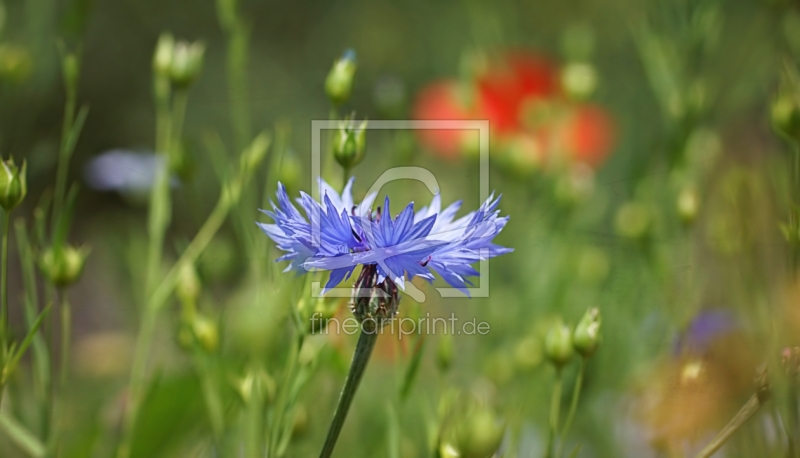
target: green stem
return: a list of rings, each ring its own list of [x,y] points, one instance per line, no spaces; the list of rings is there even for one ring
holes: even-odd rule
[[[283,381],[275,406],[275,413],[270,426],[269,441],[269,456],[276,456],[280,440],[280,433],[283,428],[283,422],[290,392],[295,381],[299,359],[299,355],[305,339],[305,335],[298,329],[297,339],[291,350],[287,360],[287,366],[284,373]]]
[[[7,361],[7,334],[8,298],[7,287],[8,265],[8,245],[10,216],[10,212],[3,212],[2,235],[2,260],[0,260],[0,265],[2,268],[2,274],[0,274],[0,347],[0,356],[2,365],[1,369],[5,368]],[[0,407],[2,404],[2,399],[5,385],[4,381],[0,381]]]
[[[581,392],[585,372],[587,363],[587,358],[581,358],[581,362],[578,374],[576,380],[568,413],[561,433],[561,437],[557,449],[556,457],[561,457],[565,441],[572,424],[576,411]]]
[[[70,360],[72,318],[71,307],[64,291],[60,289],[57,294],[60,302],[61,322],[61,350],[60,377],[61,389],[63,390],[67,380],[69,371],[69,358]]]
[[[69,139],[75,117],[75,111],[77,95],[76,88],[72,87],[66,87],[66,99],[62,124],[61,142],[56,173],[55,193],[54,194],[52,219],[51,224],[54,233],[63,205],[67,182],[67,176],[69,160],[72,152],[69,146]]]
[[[341,393],[333,419],[331,423],[325,443],[319,458],[326,458],[330,457],[335,446],[347,415],[349,409],[366,368],[378,337],[377,331],[367,332],[363,328],[358,340],[349,372],[343,389]]]
[[[760,409],[764,402],[757,394],[753,394],[750,398],[731,420],[703,450],[697,454],[695,458],[709,458],[743,425]]]
[[[247,28],[238,17],[235,24],[228,33],[227,63],[228,85],[231,108],[231,119],[234,132],[237,150],[242,150],[250,139],[251,133],[247,99],[247,75],[248,33]]]
[[[562,373],[560,368],[557,368],[551,401],[550,416],[549,424],[550,429],[545,458],[552,458],[556,439],[558,432],[558,428],[560,408],[560,403],[562,387]]]

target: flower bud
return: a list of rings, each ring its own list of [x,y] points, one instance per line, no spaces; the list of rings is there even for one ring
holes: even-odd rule
[[[7,81],[13,83],[20,83],[26,81],[30,76],[33,70],[33,61],[30,53],[26,48],[8,44],[0,44],[0,80]]]
[[[40,260],[40,268],[47,279],[55,286],[61,288],[68,286],[72,284],[79,279],[89,252],[87,248],[83,247],[79,249],[69,246],[65,246],[57,248],[49,247],[43,254]]]
[[[191,264],[184,264],[180,270],[175,292],[180,301],[185,304],[196,304],[198,298],[200,294],[201,288],[200,282],[195,267]]]
[[[351,311],[362,326],[363,331],[369,333],[375,332],[396,316],[398,312],[399,298],[397,286],[386,278],[383,282],[377,283],[378,274],[377,265],[365,265],[362,270],[354,286],[351,301]]]
[[[486,406],[478,405],[473,409],[463,409],[466,411],[460,413],[459,418],[455,418],[454,430],[449,438],[443,440],[439,447],[439,453],[441,457],[460,458],[488,458],[493,457],[500,447],[505,431],[505,424]]]
[[[196,340],[205,351],[209,352],[213,352],[218,348],[219,340],[219,330],[216,322],[210,318],[196,313],[191,324],[192,332]]]
[[[571,330],[560,321],[551,327],[546,336],[545,341],[545,356],[558,368],[563,367],[572,357],[574,353]]]
[[[789,140],[796,142],[800,142],[800,80],[794,69],[787,69],[784,73],[783,80],[777,95],[773,100],[770,110],[771,123],[776,132]]]
[[[336,130],[333,141],[333,155],[337,162],[344,168],[349,169],[359,164],[363,159],[365,154],[366,138],[366,129],[367,121],[363,121],[359,126],[354,128],[350,121],[346,121]]]
[[[27,193],[26,170],[26,162],[23,161],[21,169],[18,169],[12,159],[0,161],[2,165],[2,171],[0,171],[0,206],[8,213],[21,203]]]
[[[75,54],[68,54],[63,57],[62,68],[65,85],[69,90],[73,90],[77,87],[79,75],[79,60]]]
[[[169,73],[172,83],[179,87],[188,87],[197,77],[202,69],[205,46],[200,42],[194,42],[190,43],[182,41],[175,43]]]
[[[234,387],[241,397],[242,401],[247,404],[251,399],[255,394],[268,402],[272,401],[274,397],[276,389],[276,383],[268,373],[262,370],[256,371],[251,370],[241,379],[235,380]]]
[[[682,188],[678,196],[677,203],[677,211],[682,221],[686,224],[691,224],[695,219],[699,211],[699,199],[696,190],[692,187],[686,187]]]
[[[325,83],[325,91],[332,103],[336,106],[340,105],[346,101],[351,94],[354,76],[356,69],[356,57],[355,52],[351,49],[344,52],[339,60],[335,61],[333,66],[326,78]]]
[[[169,77],[171,70],[173,58],[175,43],[174,39],[170,33],[162,33],[156,45],[156,49],[154,53],[153,62],[153,70],[156,75],[162,77]]]
[[[563,69],[561,77],[563,86],[567,95],[576,100],[584,100],[591,96],[594,92],[597,86],[597,73],[592,65],[585,63],[570,63]]]
[[[585,358],[591,357],[597,349],[599,342],[599,332],[601,324],[601,319],[599,309],[595,307],[588,309],[576,327],[573,337],[573,346],[576,352]]]
[[[639,238],[646,235],[651,225],[651,216],[647,207],[641,204],[634,202],[629,202],[620,207],[615,218],[615,226],[618,234],[629,238]]]

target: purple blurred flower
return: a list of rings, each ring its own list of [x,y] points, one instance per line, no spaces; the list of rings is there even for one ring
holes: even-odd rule
[[[715,340],[737,329],[737,323],[732,313],[726,310],[717,309],[715,310],[706,310],[699,313],[691,322],[688,327],[680,337],[676,340],[674,350],[677,355],[685,351],[689,351],[697,353],[705,353]]]
[[[361,275],[370,286],[383,285],[386,280],[404,290],[405,279],[418,276],[430,281],[434,280],[433,272],[437,273],[449,284],[467,294],[466,286],[471,284],[467,277],[480,275],[470,264],[512,251],[512,249],[493,244],[492,239],[500,232],[508,221],[508,217],[500,217],[497,208],[500,199],[492,196],[477,210],[457,219],[453,219],[461,204],[457,201],[442,211],[440,195],[434,196],[430,206],[415,212],[413,202],[392,219],[389,198],[385,199],[383,208],[371,209],[376,194],[369,194],[359,206],[352,201],[352,177],[341,195],[320,179],[322,202],[317,202],[303,192],[297,202],[306,214],[304,218],[290,200],[283,185],[279,183],[277,195],[278,205],[272,204],[272,211],[263,211],[274,220],[273,224],[256,223],[286,254],[277,259],[291,261],[286,271],[327,270],[331,272],[324,292],[350,277],[357,265],[369,266],[370,275]]]

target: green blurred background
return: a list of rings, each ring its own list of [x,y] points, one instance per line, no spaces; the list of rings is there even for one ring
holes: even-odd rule
[[[149,393],[136,427],[134,456],[247,456],[248,427],[269,428],[275,391],[280,391],[294,338],[289,311],[301,297],[299,280],[278,275],[271,260],[278,256],[250,221],[267,221],[257,210],[280,177],[294,193],[310,189],[311,120],[329,119],[331,108],[322,86],[334,60],[347,48],[356,50],[358,66],[353,95],[338,114],[355,112],[357,119],[408,119],[417,93],[434,80],[470,78],[472,61],[511,49],[528,50],[569,65],[571,36],[589,36],[591,52],[582,59],[597,72],[597,88],[590,98],[614,118],[614,149],[592,175],[589,193],[567,200],[557,191],[566,179],[561,171],[533,170],[522,174],[493,150],[490,188],[502,194],[501,211],[512,218],[497,242],[516,251],[492,260],[489,298],[433,300],[420,306],[405,298],[402,313],[479,319],[492,325],[488,336],[416,337],[377,350],[337,447],[338,456],[434,456],[452,424],[473,416],[452,407],[472,395],[505,425],[500,456],[541,456],[546,439],[553,371],[543,358],[542,341],[549,326],[560,317],[573,326],[588,307],[599,307],[603,316],[602,347],[588,364],[580,407],[566,450],[582,443],[578,457],[691,456],[747,399],[757,363],[771,362],[782,346],[798,345],[798,293],[788,293],[788,249],[778,227],[788,211],[789,148],[770,127],[770,106],[785,67],[794,67],[800,52],[800,9],[791,1],[636,0],[581,1],[243,1],[236,5],[248,37],[245,97],[252,135],[266,129],[272,134],[272,149],[296,161],[275,170],[272,159],[256,173],[253,186],[197,264],[203,290],[199,304],[219,331],[210,357],[181,349],[177,304],[162,314],[152,352]],[[151,58],[160,33],[169,31],[178,39],[201,40],[206,47],[203,71],[190,90],[182,146],[191,170],[173,189],[173,214],[164,257],[173,261],[201,225],[219,197],[219,158],[208,152],[209,137],[218,134],[232,165],[240,156],[230,106],[226,39],[215,2],[6,0],[0,39],[0,152],[28,162],[29,194],[17,216],[30,219],[39,197],[53,184],[64,100],[57,42],[81,53],[78,101],[91,109],[70,165],[70,178],[82,183],[70,243],[92,247],[83,276],[69,292],[74,314],[71,378],[60,409],[65,440],[60,456],[112,456],[118,438],[143,288],[147,205],[144,197],[94,190],[85,185],[85,167],[97,155],[115,149],[152,153],[155,137]],[[286,456],[313,456],[322,443],[356,338],[312,336],[304,344],[309,379],[298,394]],[[386,167],[420,164],[436,173],[446,203],[463,198],[465,211],[475,209],[478,166],[470,157],[447,161],[431,153],[411,135],[370,131],[366,161],[354,170],[359,198]],[[764,413],[725,456],[781,456],[770,415]],[[198,366],[214,364],[225,409],[224,446],[212,441]],[[14,376],[5,407],[36,431],[24,370]],[[258,378],[264,391],[265,420],[253,426],[237,391],[248,377]],[[11,318],[21,336],[21,273],[12,260],[10,275]],[[429,196],[421,185],[394,184],[385,190],[394,199],[427,204]],[[686,186],[698,194],[699,210],[687,224],[675,205]],[[708,312],[725,324],[722,331],[693,331],[696,318]],[[406,399],[398,396],[419,354],[420,367]],[[568,404],[577,365],[566,367],[564,405]],[[0,437],[1,456],[24,456],[17,446]],[[388,87],[400,94],[390,107],[380,101]],[[702,349],[680,346],[692,338],[704,339]],[[686,368],[702,367],[701,376],[687,377]]]

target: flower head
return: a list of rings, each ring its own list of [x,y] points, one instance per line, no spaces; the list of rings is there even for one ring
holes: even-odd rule
[[[304,212],[303,217],[289,198],[283,185],[279,184],[276,203],[266,214],[275,222],[271,224],[257,223],[285,254],[277,259],[291,261],[286,270],[301,273],[312,270],[329,270],[331,275],[324,292],[349,278],[358,265],[364,266],[354,288],[364,300],[353,304],[363,315],[383,319],[396,313],[397,290],[405,288],[405,280],[417,276],[432,281],[436,272],[450,285],[467,293],[468,277],[480,275],[470,264],[512,251],[491,242],[505,225],[509,217],[500,217],[497,208],[500,198],[490,197],[478,210],[456,219],[456,214],[461,204],[457,202],[442,210],[440,196],[436,195],[429,206],[415,212],[413,201],[393,217],[390,211],[390,202],[387,196],[382,207],[372,210],[375,193],[368,194],[359,206],[353,202],[351,177],[341,195],[320,179],[321,203],[302,192],[297,202]]]

